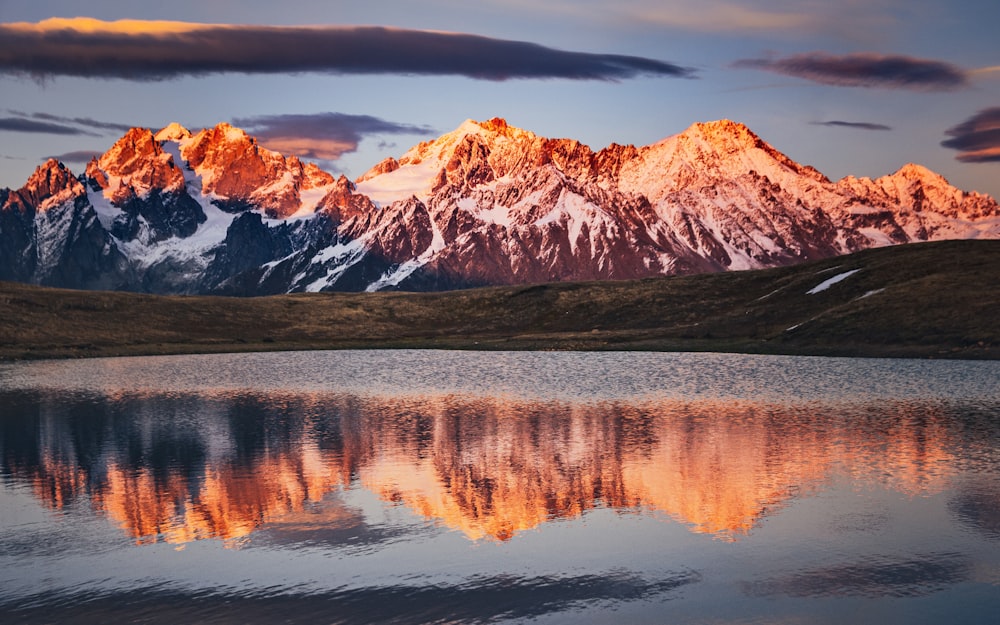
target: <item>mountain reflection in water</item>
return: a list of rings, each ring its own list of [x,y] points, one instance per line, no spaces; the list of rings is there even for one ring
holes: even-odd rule
[[[506,541],[524,531],[557,519],[576,518],[595,508],[666,515],[696,531],[735,541],[792,500],[815,493],[837,475],[917,496],[946,490],[949,478],[990,439],[967,436],[970,416],[955,417],[953,404],[931,401],[762,403],[742,400],[546,401],[441,394],[383,397],[308,392],[259,394],[239,392],[90,395],[14,391],[7,393],[10,418],[0,419],[3,473],[30,486],[36,498],[55,510],[82,499],[112,519],[138,543],[184,543],[204,538],[242,539],[259,528],[348,528],[363,523],[362,511],[335,505],[337,492],[360,487],[475,539]],[[312,507],[326,500],[320,515]]]

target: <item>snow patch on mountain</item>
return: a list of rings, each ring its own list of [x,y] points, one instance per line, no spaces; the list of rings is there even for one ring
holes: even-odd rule
[[[339,243],[327,247],[320,251],[313,257],[312,264],[326,265],[327,269],[324,275],[305,286],[303,290],[307,292],[319,292],[333,284],[351,267],[361,260],[367,252],[367,248],[363,240],[357,239],[346,243]],[[293,284],[297,284],[305,277],[305,273],[300,273],[292,279]]]
[[[832,286],[859,272],[861,269],[854,269],[836,275],[822,282],[805,293],[810,295],[819,293],[825,291]]]
[[[433,184],[440,169],[440,163],[436,160],[431,159],[415,164],[409,164],[391,172],[357,183],[357,192],[370,198],[381,206],[386,206],[395,202],[415,197],[426,203],[431,195]]]
[[[124,213],[121,209],[113,205],[103,191],[95,191],[87,188],[87,197],[89,202],[94,209],[103,228],[110,231],[115,220]]]
[[[224,212],[209,203],[203,206],[207,220],[190,236],[185,238],[173,237],[154,243],[150,243],[139,237],[131,241],[118,243],[131,259],[140,267],[148,267],[168,259],[172,259],[182,262],[192,262],[197,267],[203,269],[208,265],[210,253],[226,239],[226,233],[237,215]]]

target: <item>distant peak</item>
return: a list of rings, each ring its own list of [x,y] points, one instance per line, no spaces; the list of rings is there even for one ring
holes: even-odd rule
[[[939,174],[921,165],[914,163],[908,163],[899,169],[894,175],[911,180],[921,180],[942,178]]]
[[[226,122],[221,122],[214,127],[213,132],[218,137],[224,137],[226,141],[235,142],[240,142],[248,140],[249,136],[245,131]]]
[[[750,132],[748,127],[744,124],[728,119],[722,119],[703,122],[696,122],[691,126],[704,130],[714,131],[739,132]]]
[[[112,163],[120,161],[124,158],[132,158],[137,154],[155,154],[159,148],[150,129],[139,127],[134,127],[129,130],[103,155],[99,159],[103,167],[107,167]]]
[[[737,140],[742,143],[756,144],[760,138],[744,124],[727,119],[694,123],[681,135],[688,135],[697,134],[715,143]]]
[[[158,141],[177,141],[191,137],[191,133],[188,129],[176,122],[173,122],[168,125],[155,134],[155,139]]]
[[[72,178],[73,174],[64,164],[55,158],[49,158],[42,164],[37,167],[27,181],[25,187],[30,188],[36,187],[47,181]]]
[[[132,127],[127,131],[123,137],[141,137],[152,136],[152,132],[150,129],[143,127]]]
[[[449,134],[453,135],[480,134],[496,135],[509,137],[520,136],[535,136],[528,131],[509,125],[505,118],[498,117],[494,117],[485,121],[478,121],[471,119],[465,120],[456,130]]]
[[[38,175],[43,172],[55,169],[66,169],[65,165],[57,159],[53,157],[50,157],[42,164],[38,166],[33,174],[33,177]]]
[[[485,129],[497,132],[503,132],[507,130],[509,126],[506,120],[500,117],[494,117],[484,122],[478,124]]]
[[[81,184],[67,167],[55,158],[50,158],[37,168],[18,192],[27,198],[31,198],[32,203],[43,211],[46,207],[45,200],[55,197],[59,202],[84,191]]]

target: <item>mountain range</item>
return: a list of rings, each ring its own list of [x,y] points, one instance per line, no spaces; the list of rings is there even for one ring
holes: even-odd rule
[[[1000,207],[990,196],[956,189],[938,174],[913,163],[879,179],[848,177],[835,181],[779,152],[742,124],[726,120],[695,124],[680,134],[644,147],[613,145],[596,152],[574,139],[546,139],[497,119],[465,122],[453,131],[379,163],[355,181],[267,149],[243,131],[225,123],[193,133],[175,123],[157,131],[134,127],[77,176],[56,159],[45,162],[19,190],[0,189],[0,279],[61,287],[180,294],[259,295],[308,291],[444,290],[489,285],[635,278],[781,266],[894,244],[949,239],[1000,238]]]

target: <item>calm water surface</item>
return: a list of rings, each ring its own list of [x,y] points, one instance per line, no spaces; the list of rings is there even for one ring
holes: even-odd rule
[[[832,359],[701,354],[351,351],[87,360],[0,365],[0,623],[787,623],[995,623],[1000,610],[1000,363]]]

